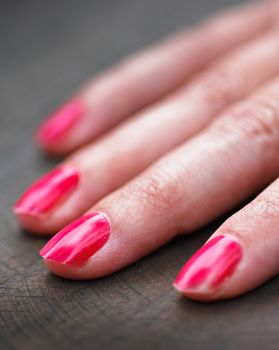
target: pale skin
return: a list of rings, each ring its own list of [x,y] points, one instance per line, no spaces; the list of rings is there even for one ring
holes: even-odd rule
[[[56,274],[71,279],[92,279],[109,275],[149,254],[178,235],[190,233],[210,222],[255,194],[259,195],[227,220],[212,236],[227,235],[242,246],[241,261],[232,274],[215,290],[183,290],[183,294],[193,299],[207,301],[235,297],[261,285],[279,272],[279,44],[279,4],[277,0],[248,5],[220,14],[191,30],[187,30],[137,54],[83,86],[74,97],[84,102],[87,111],[72,129],[54,141],[39,144],[47,153],[66,157],[62,164],[74,166],[81,175],[80,183],[67,200],[59,202],[52,211],[41,216],[16,211],[17,218],[22,227],[40,235],[53,234],[85,213],[101,211],[111,219],[111,233],[108,242],[79,268],[45,259],[46,267]]]

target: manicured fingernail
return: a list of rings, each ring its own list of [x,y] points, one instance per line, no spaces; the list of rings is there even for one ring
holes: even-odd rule
[[[67,226],[54,236],[43,248],[40,252],[40,254],[44,259],[71,266],[81,266],[93,255],[99,250],[100,250],[107,241],[110,234],[110,224],[107,217],[104,214],[96,212],[81,217]]]
[[[179,273],[174,283],[174,287],[179,291],[183,293],[192,292],[196,292],[205,294],[213,291],[223,283],[225,279],[232,275],[241,259],[242,255],[242,249],[238,242],[237,242],[228,236],[220,235],[210,240],[192,256]]]
[[[14,210],[16,214],[39,216],[48,212],[54,208],[59,203],[67,198],[78,185],[79,181],[79,173],[75,168],[69,165],[64,165],[52,171],[35,182],[20,198],[15,205]]]
[[[48,118],[41,126],[36,134],[36,138],[39,143],[44,144],[49,144],[53,142],[57,142],[67,134],[76,124],[79,120],[85,113],[85,107],[81,100],[76,99],[72,99],[54,112]]]

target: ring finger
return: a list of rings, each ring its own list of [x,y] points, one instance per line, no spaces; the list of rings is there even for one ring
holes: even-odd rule
[[[276,11],[264,1],[256,5],[245,5],[235,10],[229,11],[199,26],[194,30],[180,33],[160,44],[143,52],[115,67],[80,89],[67,103],[52,114],[40,128],[37,134],[37,140],[41,147],[51,152],[61,154],[67,153],[92,140],[114,126],[139,109],[157,100],[179,86],[191,75],[199,71],[210,62],[228,50],[233,48],[257,35],[273,25],[273,15]]]
[[[42,250],[41,254],[49,269],[64,277],[78,279],[96,278],[113,272],[137,260],[171,239],[179,232],[189,232],[205,224],[274,180],[279,174],[278,150],[279,146],[279,78],[260,89],[256,94],[228,110],[208,128],[189,142],[181,146],[162,158],[150,168],[123,187],[108,196],[88,211],[86,215],[57,234]]]
[[[274,31],[237,49],[210,67],[190,84],[183,88],[172,96],[147,110],[135,116],[125,124],[120,126],[98,142],[81,150],[64,162],[62,166],[33,185],[16,204],[15,211],[23,227],[33,231],[47,233],[57,230],[80,215],[101,198],[123,184],[148,166],[155,160],[173,148],[198,132],[214,119],[223,109],[244,96],[264,81],[279,71],[278,62],[279,45],[278,32]]]

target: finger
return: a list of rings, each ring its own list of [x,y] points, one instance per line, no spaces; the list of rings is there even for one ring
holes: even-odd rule
[[[249,291],[265,282],[279,272],[279,241],[278,237],[279,215],[279,179],[272,184],[252,202],[230,218],[218,229],[210,239],[186,264],[181,271],[176,280],[174,285],[176,289],[185,295],[196,300],[209,301],[234,297]]]
[[[200,135],[168,154],[139,176],[117,191],[111,194],[96,205],[89,212],[101,211],[110,217],[111,227],[110,238],[102,248],[94,256],[86,257],[73,268],[73,265],[69,266],[64,258],[58,259],[52,254],[42,254],[47,267],[57,274],[67,278],[82,279],[99,277],[113,272],[137,260],[171,239],[179,232],[189,232],[202,226],[238,203],[276,178],[279,173],[278,151],[279,143],[279,78],[248,99],[229,110]],[[74,246],[82,255],[82,244],[78,241],[68,241],[65,235],[64,245],[59,245],[59,251],[67,253],[67,249]],[[54,254],[57,236],[50,244]],[[93,238],[96,233],[93,229],[90,233]]]
[[[279,71],[278,61],[279,49],[278,30],[267,34],[237,49],[226,57],[211,66],[190,85],[185,87],[168,99],[137,115],[109,134],[99,142],[81,150],[66,161],[63,166],[33,185],[16,204],[15,212],[22,226],[38,233],[48,233],[56,231],[79,216],[91,206],[106,195],[114,190],[139,173],[155,160],[205,127],[224,108],[235,101],[243,97],[257,86]]]
[[[199,70],[219,55],[255,35],[271,25],[273,12],[268,5],[262,3],[255,6],[247,6],[224,14],[196,29],[186,33],[180,33],[174,37],[130,59],[97,78],[78,91],[76,95],[63,106],[53,113],[40,128],[37,134],[37,143],[47,151],[60,154],[67,153],[98,136],[109,129],[134,112],[158,99],[180,85],[188,77]]]

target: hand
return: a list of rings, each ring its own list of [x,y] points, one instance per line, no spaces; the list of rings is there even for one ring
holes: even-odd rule
[[[175,288],[190,298],[206,301],[234,297],[254,288],[279,272],[279,178],[279,108],[279,29],[277,25],[279,5],[278,0],[239,8],[212,19],[193,30],[181,33],[117,66],[89,83],[43,124],[37,133],[37,141],[43,149],[56,155],[72,154],[57,168],[31,186],[15,205],[15,212],[22,227],[39,234],[49,234],[61,229],[41,251],[46,266],[57,275],[73,279],[91,279],[107,275],[134,262],[182,233],[189,233],[206,224],[258,191],[264,190],[257,198],[227,220],[198,252],[186,264],[175,281]]]

